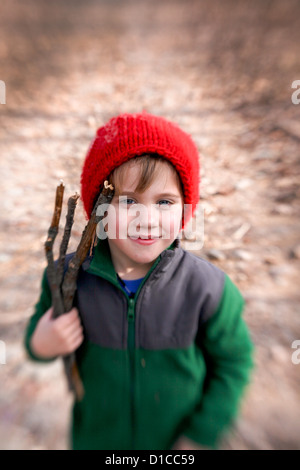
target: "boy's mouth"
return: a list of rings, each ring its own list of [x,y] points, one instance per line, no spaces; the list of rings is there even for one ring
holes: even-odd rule
[[[139,239],[144,240],[156,240],[162,237],[156,236],[158,237],[155,237],[150,235],[148,236],[144,235],[140,235],[139,237],[134,236],[130,236],[131,239],[135,240]]]
[[[160,239],[160,237],[142,236],[138,237],[130,237],[131,240],[136,243],[144,245],[148,245],[152,244],[156,242]]]

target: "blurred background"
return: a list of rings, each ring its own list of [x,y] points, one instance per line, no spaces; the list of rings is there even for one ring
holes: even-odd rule
[[[0,104],[0,160],[1,182],[0,247],[0,337],[2,353],[0,359],[0,449],[67,449],[71,398],[67,391],[60,360],[47,366],[37,365],[27,360],[23,348],[24,330],[38,298],[42,272],[46,265],[43,246],[52,216],[55,190],[60,178],[65,182],[65,209],[68,196],[79,190],[81,166],[96,128],[120,112],[146,111],[163,116],[176,122],[194,138],[201,156],[201,206],[205,213],[205,234],[203,248],[195,253],[211,261],[226,271],[241,290],[246,300],[245,316],[256,348],[255,358],[256,368],[237,423],[222,445],[226,449],[300,449],[300,363],[300,355],[293,355],[292,343],[300,338],[299,299],[300,219],[299,177],[300,105],[292,103],[292,83],[300,78],[300,2],[296,0],[147,0],[6,0],[2,0],[0,7],[0,79],[6,84],[6,104]],[[70,250],[76,246],[86,222],[81,202],[78,206]]]

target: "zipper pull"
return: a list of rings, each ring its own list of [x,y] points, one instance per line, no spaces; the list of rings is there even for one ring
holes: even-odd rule
[[[134,311],[134,300],[133,298],[129,298],[128,305],[128,321],[134,321],[135,312]]]

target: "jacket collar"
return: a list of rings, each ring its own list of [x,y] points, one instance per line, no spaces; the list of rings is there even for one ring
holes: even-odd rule
[[[108,241],[107,239],[103,240],[98,240],[97,246],[94,249],[92,255],[87,258],[82,265],[83,270],[106,279],[114,284],[118,283],[117,277],[111,257]],[[165,271],[168,267],[172,259],[178,256],[182,249],[180,245],[180,240],[178,237],[170,246],[161,253],[151,269],[159,264],[159,271]]]

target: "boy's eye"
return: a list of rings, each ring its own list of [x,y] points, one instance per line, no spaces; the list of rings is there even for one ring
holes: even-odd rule
[[[173,203],[167,200],[160,200],[159,202],[158,200],[158,205],[161,206],[171,206],[172,204]]]
[[[124,198],[120,200],[121,203],[125,205],[131,205],[135,203],[135,201],[133,199],[129,198]]]

